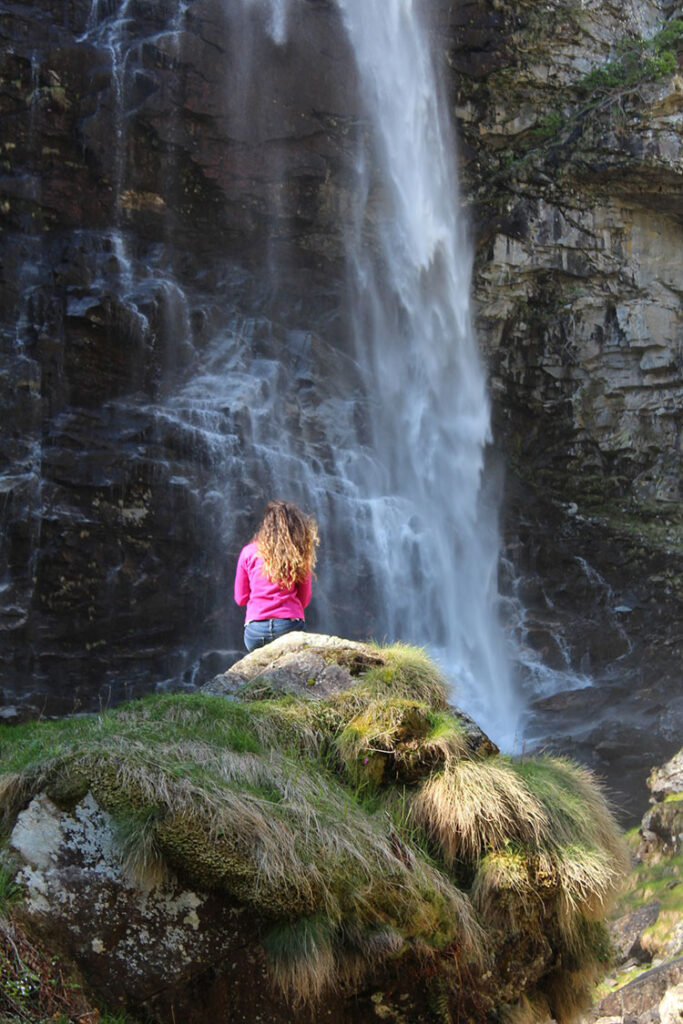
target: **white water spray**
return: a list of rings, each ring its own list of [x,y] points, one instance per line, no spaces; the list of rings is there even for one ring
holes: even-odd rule
[[[387,634],[430,646],[456,681],[459,700],[506,746],[513,742],[516,723],[515,704],[496,610],[498,541],[495,517],[482,501],[481,482],[485,446],[489,438],[489,411],[484,374],[472,330],[469,301],[471,256],[459,204],[454,141],[429,49],[426,29],[412,0],[338,0],[356,60],[373,137],[367,149],[359,154],[359,197],[355,228],[348,245],[357,353],[371,391],[373,475],[364,482],[372,501],[376,567],[386,601]],[[370,222],[375,222],[379,256],[366,239]]]

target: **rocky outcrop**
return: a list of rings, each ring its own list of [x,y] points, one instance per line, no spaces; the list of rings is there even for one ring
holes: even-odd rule
[[[281,638],[274,652],[271,645],[255,650],[234,664],[225,672],[203,686],[203,692],[226,696],[238,696],[247,691],[254,697],[268,697],[287,694],[316,700],[326,698],[349,689],[362,674],[371,669],[386,668],[386,660],[378,647],[322,634],[292,632]],[[468,714],[459,708],[449,705],[449,711],[459,722],[471,753],[486,756],[499,753],[499,749]],[[408,730],[403,740],[413,743],[417,736]]]
[[[522,672],[532,696],[529,735],[571,751],[608,777],[635,822],[647,793],[643,783],[650,766],[678,747],[683,709],[681,685],[683,543],[680,488],[682,227],[680,222],[683,101],[680,10],[672,3],[645,2],[629,6],[595,2],[508,3],[468,3],[440,22],[454,76],[451,89],[462,136],[461,159],[478,242],[474,279],[478,334],[488,354],[496,436],[507,457],[506,566],[502,584],[522,653]],[[564,693],[543,669],[547,666],[567,675]]]
[[[333,638],[301,634],[282,638],[239,664],[223,695],[200,693],[149,698],[97,715],[29,726],[32,756],[11,734],[3,741],[4,772],[0,773],[0,807],[9,822],[13,874],[25,893],[15,918],[69,966],[76,966],[93,998],[156,1021],[309,1021],[312,1010],[341,1024],[363,1024],[378,1017],[431,1024],[457,1013],[500,1020],[512,1012],[521,1023],[552,1015],[563,1024],[586,999],[605,961],[606,935],[599,918],[616,889],[625,861],[621,837],[597,784],[585,770],[557,758],[504,759],[484,736],[473,750],[471,728],[447,705],[445,685],[436,667],[414,647],[371,648]],[[292,676],[295,655],[306,664],[311,652],[349,675],[327,690],[324,668],[304,687]]]
[[[475,281],[481,334],[490,355],[493,387],[512,451],[569,502],[591,494],[663,501],[675,511],[681,500],[677,447],[680,430],[681,289],[681,224],[677,213],[681,196],[683,83],[676,70],[682,26],[670,4],[647,1],[631,7],[593,2],[577,5],[555,0],[540,12],[533,3],[481,5],[486,51],[493,54],[486,68],[464,65],[456,85],[457,108],[466,144],[465,159],[482,234]],[[455,65],[468,37],[466,31],[450,50]]]
[[[605,982],[602,997],[584,1020],[592,1022],[609,1018],[615,1024],[632,1021],[642,1024],[675,1022],[681,1010],[680,1000],[683,987],[683,909],[682,877],[683,861],[680,849],[680,814],[656,816],[658,809],[672,808],[675,812],[680,807],[682,790],[681,767],[682,751],[666,764],[652,770],[648,783],[654,807],[645,813],[638,834],[640,840],[635,857],[635,867],[627,882],[619,909],[627,910],[610,923],[614,962],[612,974]]]

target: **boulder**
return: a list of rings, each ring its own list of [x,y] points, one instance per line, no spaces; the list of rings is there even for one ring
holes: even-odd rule
[[[646,860],[661,855],[665,856],[679,853],[683,842],[683,750],[681,750],[663,766],[653,769],[648,780],[653,805],[643,816],[640,832],[642,838],[637,856]]]
[[[627,861],[622,838],[603,794],[588,771],[563,759],[540,756],[509,760],[448,703],[445,681],[423,651],[398,644],[384,648],[301,632],[281,639],[240,662],[226,691],[162,694],[93,715],[33,723],[3,735],[0,807],[9,824],[12,865],[25,896],[14,912],[24,928],[81,975],[93,1000],[158,1023],[309,1022],[312,1014],[342,1024],[364,1024],[376,1018],[430,1024],[457,1013],[471,1020],[541,1001],[559,1018],[586,1000],[604,959],[607,931],[598,916],[619,885]],[[321,693],[316,688],[331,665],[348,674]],[[303,679],[296,655],[317,675]]]
[[[656,967],[639,975],[636,979],[600,1000],[583,1019],[591,1024],[606,1017],[616,1017],[625,1022],[628,1019],[639,1018],[657,1008],[670,990],[674,989],[683,982],[683,958],[679,958],[671,962]]]
[[[653,769],[648,780],[648,787],[652,795],[652,801],[661,801],[670,796],[675,796],[683,793],[683,748],[664,765]]]
[[[309,699],[321,699],[343,692],[356,684],[360,675],[369,669],[389,668],[389,660],[379,647],[326,634],[291,632],[264,646],[253,651],[235,663],[225,672],[215,677],[202,687],[203,692],[226,696],[266,697],[281,694],[294,694]],[[462,725],[468,746],[472,752],[487,756],[498,752],[498,748],[467,713],[452,705],[448,705],[450,711]]]
[[[660,908],[660,902],[653,900],[611,923],[610,932],[615,953],[615,962],[618,966],[632,959],[645,962],[651,959],[651,955],[641,944],[642,933],[657,920]]]

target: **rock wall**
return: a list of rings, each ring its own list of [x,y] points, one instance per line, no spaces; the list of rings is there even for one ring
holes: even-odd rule
[[[614,780],[643,777],[662,749],[673,752],[681,720],[681,581],[683,542],[681,509],[682,225],[681,221],[683,92],[680,8],[671,3],[574,3],[563,0],[542,5],[493,1],[450,9],[437,29],[447,38],[448,59],[453,71],[453,103],[461,130],[461,156],[477,243],[474,285],[479,335],[489,362],[497,443],[505,452],[508,471],[505,532],[507,565],[502,584],[508,598],[521,597],[527,613],[517,638],[543,663],[601,680],[599,687],[533,701],[530,732],[552,742],[553,735]],[[673,36],[675,57],[662,63],[663,29]],[[634,813],[646,793],[640,784],[627,803]]]
[[[342,35],[329,26],[336,16],[324,3],[316,6],[283,54],[258,28],[254,8],[199,0],[188,6],[132,0],[121,14],[115,4],[13,5],[2,14],[0,88],[4,129],[0,213],[3,235],[0,293],[2,412],[0,463],[3,528],[0,549],[0,656],[5,700],[28,700],[35,710],[67,711],[123,697],[166,677],[190,679],[203,652],[240,644],[239,612],[232,607],[232,573],[239,548],[271,487],[253,446],[260,416],[281,416],[284,430],[305,435],[321,459],[333,441],[322,405],[349,361],[334,349],[336,326],[316,334],[316,325],[338,305],[339,205],[344,199],[345,152],[357,118]],[[230,395],[208,409],[192,380],[220,372],[231,379]],[[289,83],[271,107],[260,99],[285,73]],[[320,111],[301,116],[303,91],[317,94]],[[341,79],[347,111],[336,114]],[[255,80],[247,65],[258,55],[261,67]],[[228,340],[210,363],[217,338]],[[280,261],[277,250],[286,244],[289,258]],[[310,59],[325,46],[325,61]],[[286,280],[272,269],[287,266]]]
[[[15,3],[1,15],[0,107],[4,128],[0,209],[3,237],[0,289],[1,464],[0,623],[4,698],[59,712],[121,697],[168,677],[192,683],[207,656],[212,674],[239,643],[239,613],[230,606],[232,564],[271,481],[261,461],[244,457],[258,434],[258,415],[269,416],[303,440],[306,459],[327,461],[337,441],[339,383],[358,396],[350,413],[362,424],[367,401],[344,343],[341,261],[357,137],[365,130],[335,5],[322,0],[291,5],[288,44],[281,48],[258,35],[253,7],[196,0],[187,7],[130,0],[120,21],[115,6],[74,1],[65,7]],[[680,692],[681,510],[681,76],[674,70],[593,88],[586,75],[616,62],[681,12],[663,0],[627,4],[485,0],[455,4],[440,0],[431,6],[432,28],[451,68],[448,82],[461,132],[461,157],[477,250],[474,285],[479,334],[489,362],[497,441],[508,467],[505,598],[525,594],[524,637],[543,659],[602,675],[623,655],[618,701],[626,701],[634,679],[651,692],[645,718],[657,744],[669,743],[665,717]],[[212,345],[227,334],[232,392],[207,412],[191,382],[215,370]],[[372,633],[371,600],[342,599],[320,607],[320,620],[355,637]],[[342,544],[328,559],[329,580],[346,580]],[[258,74],[247,75],[250,54],[257,53]]]
[[[512,443],[544,471],[544,479],[567,496],[588,490],[597,476],[601,492],[680,504],[680,401],[683,324],[681,309],[681,194],[683,82],[676,72],[648,81],[647,57],[638,57],[640,40],[654,37],[673,13],[671,4],[642,3],[629,5],[548,3],[541,15],[533,4],[495,4],[506,46],[484,79],[461,77],[456,99],[470,158],[474,198],[484,225],[476,285],[481,329],[490,356],[493,386],[514,430]],[[621,55],[630,51],[641,64],[642,78]],[[595,75],[608,66],[613,74],[606,82]]]

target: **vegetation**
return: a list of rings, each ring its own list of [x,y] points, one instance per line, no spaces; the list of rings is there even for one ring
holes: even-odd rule
[[[448,707],[445,683],[423,651],[399,646],[377,649],[352,688],[324,699],[268,694],[267,686],[251,682],[237,700],[199,694],[152,697],[94,716],[0,728],[0,805],[9,821],[40,791],[69,808],[89,791],[116,821],[124,866],[133,875],[153,883],[170,870],[248,903],[269,926],[264,942],[273,981],[294,1004],[316,1000],[333,986],[359,983],[370,965],[401,956],[437,983],[431,997],[443,1018],[471,992],[482,1012],[504,1005],[519,1019],[531,1020],[542,1011],[565,1023],[589,994],[608,954],[601,919],[609,907],[627,862],[620,836],[599,788],[588,771],[561,759],[545,757],[514,761],[470,744],[465,723]]]
[[[613,60],[589,72],[578,85],[584,93],[594,96],[606,95],[615,91],[631,88],[643,81],[660,79],[675,73],[678,68],[678,54],[683,48],[683,19],[671,19],[649,40],[629,40],[622,45],[620,54]]]
[[[572,104],[564,93],[554,106],[548,109],[536,124],[513,141],[512,148],[497,153],[498,171],[493,180],[507,180],[511,171],[520,172],[538,157],[543,159],[560,146],[576,144],[597,115],[610,110],[610,117],[624,117],[621,102],[623,94],[645,82],[663,79],[677,73],[683,49],[683,19],[673,18],[663,24],[658,32],[648,39],[629,38],[622,41],[614,58],[593,69],[575,83],[576,99]],[[520,104],[529,102],[529,88],[520,88],[518,70],[503,69],[496,77],[497,88],[503,96],[517,95]]]
[[[49,955],[41,944],[29,939],[22,928],[15,922],[6,919],[0,922],[0,1021],[4,1024],[137,1024],[131,1017],[121,1014],[111,1014],[99,1010],[85,997],[80,982],[67,970],[58,957]]]
[[[656,920],[643,933],[640,941],[649,958],[634,966],[633,961],[629,961],[600,986],[599,994],[604,995],[622,986],[650,968],[653,960],[665,961],[678,955],[680,944],[679,930],[683,915],[683,850],[659,855],[650,855],[635,862],[612,915],[615,920],[655,901],[659,904]],[[635,855],[641,840],[640,829],[636,828],[628,834],[628,842]],[[667,799],[674,801],[680,800],[681,793]]]

